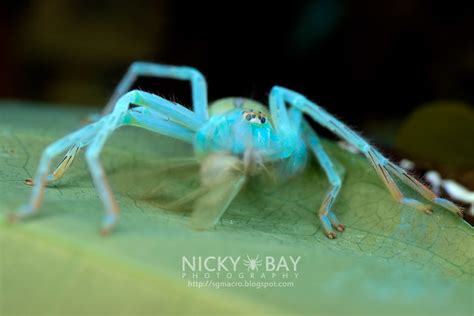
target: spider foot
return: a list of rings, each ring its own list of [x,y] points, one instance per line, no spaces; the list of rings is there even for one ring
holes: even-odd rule
[[[22,205],[17,212],[9,213],[7,216],[7,221],[12,224],[17,222],[23,219],[34,216],[36,213],[33,208],[29,205]]]
[[[102,223],[102,225],[100,231],[100,235],[104,236],[104,237],[109,235],[117,223],[118,221],[118,216],[115,214],[109,214],[107,215],[106,215]]]
[[[388,187],[393,196],[402,203],[409,205],[428,214],[432,214],[432,208],[430,205],[426,205],[413,199],[405,198],[403,194],[390,175],[394,175],[404,183],[419,193],[425,198],[433,203],[438,205],[461,217],[463,216],[463,210],[451,202],[445,199],[437,197],[429,188],[395,164],[389,161],[376,151],[373,150],[368,152],[368,156],[378,172]]]
[[[401,203],[412,207],[418,210],[423,212],[428,215],[430,215],[433,213],[432,206],[427,204],[425,204],[417,200],[409,198],[402,198],[400,201]]]
[[[345,225],[341,224],[338,224],[336,227],[336,228],[339,232],[343,232],[345,229]]]
[[[327,215],[325,214],[320,215],[320,220],[326,236],[330,239],[335,239],[337,235],[333,228],[333,227],[339,232],[343,232],[345,229],[345,225],[341,224],[334,213],[331,210]]]
[[[100,230],[100,235],[104,237],[108,236],[109,235],[111,231],[111,227],[102,227]]]
[[[11,224],[13,224],[17,222],[20,218],[19,218],[18,214],[14,213],[11,213],[7,214],[7,222]]]
[[[455,205],[455,204],[448,200],[441,198],[435,198],[432,202],[456,214],[460,217],[463,218],[464,213],[463,209]]]

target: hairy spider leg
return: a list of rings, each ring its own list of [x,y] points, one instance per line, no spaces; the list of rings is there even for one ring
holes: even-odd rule
[[[178,124],[174,121],[170,121],[170,118],[153,109],[140,106],[129,110],[123,122],[126,125],[141,127],[159,134],[182,140],[191,144],[195,135],[195,130]],[[185,163],[190,163],[187,159]]]
[[[335,239],[336,235],[332,228],[332,226],[336,228],[340,232],[344,231],[345,227],[344,225],[340,223],[332,209],[335,201],[340,190],[342,183],[341,177],[338,173],[333,163],[323,147],[319,138],[316,133],[306,121],[303,124],[305,140],[324,170],[329,181],[330,187],[319,209],[319,217],[326,235],[331,239]],[[342,169],[342,177],[344,174],[345,169]]]
[[[440,206],[447,209],[461,217],[463,217],[463,210],[450,201],[446,199],[440,198],[426,186],[415,179],[404,170],[392,162],[387,160],[387,167],[395,176],[415,190],[427,199]],[[376,154],[381,155],[377,151]]]
[[[34,186],[32,192],[31,197],[28,204],[22,206],[19,211],[10,215],[10,220],[14,221],[15,220],[31,216],[37,213],[43,199],[45,186],[48,179],[49,168],[53,158],[74,144],[86,143],[91,140],[100,128],[104,125],[107,118],[105,117],[96,122],[88,125],[58,140],[47,147],[43,152],[40,161],[33,183]]]
[[[104,144],[107,139],[120,125],[128,109],[128,104],[126,99],[127,95],[123,98],[119,99],[112,113],[106,116],[106,122],[96,135],[94,137],[86,151],[85,155],[89,168],[92,179],[105,208],[106,214],[103,220],[101,230],[101,234],[106,235],[118,220],[119,208],[106,177],[104,170],[99,160],[99,156]]]
[[[134,120],[132,114],[129,118],[131,122],[123,122],[132,125],[140,126],[140,124],[145,124],[144,128],[150,127],[149,129],[162,134],[188,141],[193,133],[188,129],[183,128],[171,122],[166,122],[169,120],[168,116],[160,114],[160,112],[152,111],[154,110],[141,107],[140,109],[136,108],[131,108],[131,110],[137,118]],[[81,148],[88,144],[88,143],[84,141],[80,144],[74,144],[69,150],[53,172],[48,178],[49,181],[59,180],[72,163],[76,155]],[[166,110],[166,113],[175,113],[193,121],[193,126],[196,126],[196,120],[201,124],[205,121],[203,120],[198,120],[193,116],[197,116],[192,112],[181,106],[184,110],[178,111],[179,107],[175,104],[169,101],[166,101],[166,109],[163,105],[160,109],[161,111]],[[158,96],[152,94],[137,90],[136,90],[130,92],[135,93],[134,98],[154,98]],[[141,120],[141,123],[135,124],[136,120]],[[142,115],[137,113],[142,111]],[[155,130],[158,126],[159,130]]]
[[[275,108],[272,112],[272,116],[277,118],[277,121],[285,122],[286,112],[279,108],[286,102],[292,106],[307,114],[314,120],[357,148],[367,157],[374,167],[377,172],[384,182],[394,199],[403,204],[409,205],[429,213],[430,207],[414,199],[406,198],[389,173],[392,173],[405,183],[413,188],[430,201],[462,217],[462,210],[450,201],[438,197],[425,186],[413,177],[402,171],[392,163],[356,133],[343,123],[337,119],[315,103],[310,101],[302,95],[294,91],[278,86],[276,86],[271,89],[270,98],[273,103]],[[286,131],[289,125],[284,125],[276,128]],[[275,104],[281,105],[277,107],[276,108]],[[290,136],[292,132],[287,132]],[[270,107],[272,110],[272,103]]]
[[[208,120],[208,111],[207,106],[208,102],[207,95],[207,86],[205,78],[198,70],[191,67],[181,66],[175,66],[151,63],[147,62],[135,62],[130,65],[128,70],[118,85],[103,111],[103,115],[111,112],[117,100],[123,95],[130,90],[133,84],[139,76],[147,76],[158,77],[181,80],[188,80],[191,84],[193,109],[197,116],[204,120]]]
[[[52,158],[65,150],[73,144],[78,144],[82,145],[89,144],[85,156],[95,185],[106,210],[106,214],[102,226],[101,233],[106,234],[117,223],[119,209],[106,178],[105,173],[99,159],[100,153],[108,137],[119,127],[125,125],[131,125],[140,127],[172,137],[190,142],[194,133],[204,122],[193,112],[180,105],[173,103],[158,96],[137,90],[133,90],[127,93],[118,100],[114,108],[113,112],[103,117],[97,122],[90,124],[50,145],[44,152],[35,178],[32,196],[29,204],[24,207],[18,212],[11,215],[11,221],[36,214],[41,203]]]
[[[330,239],[334,239],[336,235],[332,227],[334,226],[338,231],[342,232],[345,228],[339,221],[331,209],[340,190],[342,181],[340,176],[337,172],[331,160],[325,151],[316,132],[310,127],[308,123],[304,120],[302,111],[295,107],[286,108],[284,99],[276,97],[276,94],[271,94],[269,103],[272,114],[272,118],[275,122],[275,127],[279,133],[298,137],[302,134],[303,138],[321,165],[326,174],[331,186],[319,210],[319,217],[325,233]]]
[[[208,120],[207,99],[207,86],[205,77],[196,69],[190,67],[165,65],[145,62],[133,62],[128,69],[128,70],[118,85],[115,90],[103,111],[104,115],[112,112],[117,100],[123,95],[128,92],[138,77],[143,76],[160,77],[181,80],[189,80],[191,83],[193,108],[195,113],[204,120]],[[74,144],[69,150],[53,172],[48,178],[48,181],[55,181],[61,178],[72,163],[79,150],[86,145]],[[98,115],[93,115],[90,117],[95,117]]]
[[[86,152],[86,157],[93,180],[106,210],[106,215],[103,222],[101,230],[101,234],[107,234],[118,221],[119,208],[113,195],[99,160],[99,156],[107,138],[111,135],[114,130],[123,125],[132,125],[144,128],[170,136],[189,141],[192,139],[190,133],[184,132],[184,128],[188,129],[193,132],[197,131],[204,121],[193,112],[180,105],[171,102],[158,96],[138,90],[134,90],[127,93],[118,100],[110,119],[95,137]],[[160,118],[155,123],[151,118]],[[149,119],[144,119],[147,115],[151,115]]]

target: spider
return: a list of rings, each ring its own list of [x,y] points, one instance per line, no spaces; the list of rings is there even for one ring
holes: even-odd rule
[[[432,209],[430,205],[405,196],[394,180],[395,176],[433,203],[461,216],[463,211],[448,200],[438,197],[428,188],[388,159],[359,135],[321,107],[298,92],[275,85],[269,95],[269,107],[249,99],[232,97],[219,100],[208,106],[206,80],[199,71],[191,67],[166,65],[143,62],[133,62],[116,88],[101,117],[89,124],[49,145],[42,154],[34,180],[32,193],[28,204],[22,206],[17,212],[10,214],[10,220],[14,221],[37,214],[41,203],[46,184],[61,178],[80,150],[87,146],[85,156],[94,184],[103,203],[106,213],[101,226],[101,234],[107,234],[118,222],[119,208],[111,190],[99,158],[102,149],[106,141],[117,128],[128,125],[136,126],[193,144],[195,155],[201,163],[201,181],[205,191],[197,200],[193,214],[198,214],[195,227],[205,229],[215,224],[236,196],[248,178],[266,169],[268,164],[277,164],[285,178],[293,176],[303,169],[310,154],[314,155],[321,165],[330,183],[329,189],[317,213],[326,236],[331,239],[336,238],[336,231],[342,232],[346,228],[336,217],[333,206],[342,186],[341,176],[337,173],[331,160],[322,145],[320,139],[303,114],[329,130],[356,148],[367,157],[395,200],[429,214]],[[138,76],[149,76],[190,81],[192,93],[192,111],[181,105],[153,94],[138,90],[128,91]],[[67,151],[55,170],[50,173],[50,165],[54,157]]]
[[[247,266],[249,272],[250,271],[258,271],[259,267],[262,266],[262,261],[259,257],[259,255],[256,255],[258,256],[254,258],[250,258],[248,254],[246,259],[243,260],[245,266]]]

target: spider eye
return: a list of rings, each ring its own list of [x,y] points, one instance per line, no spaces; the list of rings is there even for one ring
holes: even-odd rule
[[[256,118],[256,115],[254,114],[253,113],[251,117],[253,118]]]
[[[252,117],[251,114],[247,114],[245,117],[247,121],[248,119],[250,121]]]
[[[260,120],[262,124],[266,122],[266,120],[263,116]]]

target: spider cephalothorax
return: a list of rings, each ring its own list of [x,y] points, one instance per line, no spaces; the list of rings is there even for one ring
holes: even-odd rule
[[[196,154],[202,161],[201,174],[203,190],[197,195],[194,210],[195,228],[205,228],[216,223],[230,204],[254,170],[265,168],[265,163],[280,164],[285,175],[290,177],[305,167],[308,153],[313,154],[326,173],[330,187],[319,209],[318,214],[323,230],[330,239],[337,237],[334,229],[341,232],[345,229],[334,214],[334,204],[342,184],[342,180],[321,143],[317,134],[303,115],[326,128],[355,147],[368,158],[395,200],[427,213],[431,213],[431,205],[406,197],[395,181],[394,176],[412,188],[428,200],[462,216],[461,210],[450,201],[438,197],[425,186],[386,158],[364,139],[322,108],[299,93],[276,85],[270,92],[268,108],[258,102],[243,98],[228,98],[219,100],[208,106],[206,80],[200,72],[192,68],[138,62],[133,64],[118,86],[100,119],[53,143],[43,153],[34,182],[33,192],[30,201],[19,212],[11,214],[11,221],[37,214],[41,203],[46,183],[61,178],[80,149],[87,146],[86,159],[96,187],[106,209],[106,213],[101,232],[106,233],[117,223],[119,210],[107,181],[99,159],[99,155],[108,137],[118,128],[125,125],[137,126],[193,144]],[[128,91],[137,77],[143,75],[191,81],[193,110],[155,95],[139,90]],[[65,156],[51,174],[50,165],[54,157],[66,151]],[[249,259],[255,269],[259,264]]]

